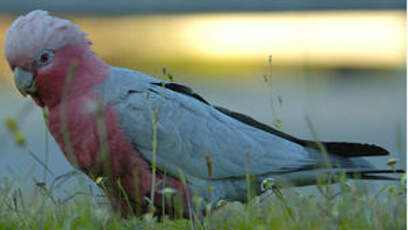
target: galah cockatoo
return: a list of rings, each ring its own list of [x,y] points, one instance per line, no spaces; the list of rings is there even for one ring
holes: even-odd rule
[[[44,10],[34,10],[28,14],[17,18],[8,30],[4,49],[6,58],[13,72],[17,89],[24,95],[30,95],[37,105],[49,111],[49,130],[59,145],[67,159],[77,168],[92,178],[107,177],[105,190],[113,206],[126,214],[131,211],[148,212],[150,201],[161,211],[163,189],[169,189],[177,194],[186,206],[190,196],[198,195],[208,202],[216,202],[222,200],[234,200],[245,201],[247,197],[247,179],[257,194],[262,192],[265,181],[281,186],[288,184],[296,186],[315,184],[318,175],[331,173],[337,175],[344,173],[347,177],[358,173],[362,179],[384,179],[385,177],[373,174],[392,172],[388,170],[378,170],[366,161],[355,157],[387,155],[386,149],[373,145],[350,143],[324,142],[319,145],[312,141],[302,140],[272,128],[247,116],[209,103],[191,89],[180,84],[160,80],[136,71],[110,66],[97,57],[90,47],[91,43],[80,29],[69,21],[51,16]],[[149,200],[144,197],[154,198]]]

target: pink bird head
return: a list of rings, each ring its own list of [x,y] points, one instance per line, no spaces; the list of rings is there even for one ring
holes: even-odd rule
[[[74,62],[78,64],[75,77],[80,79],[73,80],[69,91],[74,94],[79,94],[94,84],[97,77],[93,73],[99,69],[104,63],[98,59],[90,49],[91,42],[85,37],[86,33],[81,31],[78,26],[71,23],[70,21],[51,16],[46,11],[40,10],[35,10],[26,15],[18,17],[11,26],[7,33],[4,50],[8,62],[15,74],[15,80],[17,88],[24,94],[30,94],[37,103],[41,106],[53,106],[60,102],[63,89],[69,66]]]

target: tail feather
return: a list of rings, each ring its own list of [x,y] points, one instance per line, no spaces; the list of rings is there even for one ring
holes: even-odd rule
[[[383,148],[375,145],[367,144],[352,143],[340,142],[325,142],[321,143],[323,144],[328,152],[345,157],[354,157],[375,156],[384,156],[389,154],[389,152]],[[313,144],[313,142],[309,142],[308,144]]]
[[[321,142],[327,152],[334,154],[338,156],[349,158],[350,157],[357,157],[380,156],[384,156],[389,155],[389,152],[385,149],[376,145],[366,144],[355,143],[339,142]],[[311,141],[301,140],[300,143],[307,147],[315,149],[320,150],[318,143]]]
[[[394,169],[396,170],[392,169],[368,169],[360,171],[360,173],[367,174],[400,174],[405,173],[405,170],[401,169]]]
[[[365,179],[368,180],[400,180],[400,178],[388,176],[380,175],[374,175],[377,174],[400,174],[405,173],[405,170],[399,169],[394,170],[380,169],[367,169],[369,170],[365,170],[354,172],[348,172],[346,171],[347,176],[351,178]]]
[[[387,176],[371,175],[367,175],[363,174],[360,178],[360,179],[369,180],[385,180],[394,181],[398,181],[401,179],[399,178]]]
[[[381,147],[375,145],[367,144],[351,143],[343,142],[321,142],[329,153],[344,157],[354,157],[377,156],[382,156],[389,155],[389,152],[385,149]],[[228,116],[237,120],[245,124],[264,131],[280,137],[303,146],[312,148],[320,150],[320,148],[316,141],[306,140],[294,137],[277,129],[273,128],[250,117],[244,114],[238,113],[222,107],[214,106],[214,108]],[[177,85],[177,88],[173,85],[172,89],[191,96],[207,104],[209,104],[206,101],[197,95],[190,89]]]
[[[351,179],[381,180],[391,180],[396,181],[401,180],[399,176],[392,177],[390,174],[398,174],[405,173],[405,170],[399,169],[395,170],[363,168],[322,168],[320,169],[311,169],[291,172],[280,175],[270,175],[275,179],[277,184],[281,187],[303,186],[312,185],[319,183],[318,179],[320,175],[325,175],[329,176],[334,179],[331,183],[336,183],[336,178],[338,179],[342,178],[339,176],[344,175]],[[382,175],[387,174],[389,175]]]

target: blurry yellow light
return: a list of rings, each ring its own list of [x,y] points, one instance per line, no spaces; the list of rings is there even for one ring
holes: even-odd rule
[[[333,67],[341,66],[370,67],[404,67],[406,55],[406,16],[404,11],[331,11],[329,12],[294,12],[211,14],[157,15],[118,17],[114,18],[72,17],[72,21],[80,26],[94,43],[92,47],[101,58],[116,65],[124,65],[134,68],[138,68],[138,62],[166,64],[172,62],[207,63],[211,62],[224,63],[239,63],[240,66],[263,63],[269,55],[273,55],[273,64],[298,65],[306,62],[310,65]],[[0,77],[12,74],[6,62],[2,49],[6,32],[14,17],[0,17]]]
[[[335,12],[301,13],[257,14],[216,15],[208,16],[191,21],[184,29],[189,47],[204,55],[216,58],[231,59],[243,58],[247,59],[263,57],[270,54],[279,59],[286,59],[294,61],[301,61],[305,59],[325,63],[333,63],[344,62],[351,63],[356,62],[361,64],[369,62],[375,62],[395,65],[405,63],[405,16],[403,12]]]

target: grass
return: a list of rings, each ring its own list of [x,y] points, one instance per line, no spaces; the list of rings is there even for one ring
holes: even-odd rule
[[[91,197],[86,195],[77,196],[66,202],[52,200],[50,194],[43,191],[47,188],[33,187],[33,196],[30,200],[23,196],[20,187],[11,185],[11,180],[3,177],[0,181],[0,230],[7,229],[112,229],[261,229],[406,229],[406,195],[405,184],[397,182],[393,185],[382,189],[374,195],[367,186],[357,181],[352,183],[346,182],[341,182],[339,193],[329,200],[317,194],[304,195],[293,189],[286,189],[279,195],[271,191],[262,196],[254,198],[247,204],[241,204],[237,202],[227,203],[202,223],[180,219],[176,221],[165,218],[160,223],[147,215],[141,218],[135,217],[124,219],[111,212],[107,204],[99,204],[101,198],[95,196]]]
[[[226,202],[208,217],[200,221],[192,221],[184,219],[171,220],[166,217],[159,221],[149,213],[141,217],[131,217],[124,219],[111,210],[106,198],[91,191],[83,193],[79,192],[64,198],[60,198],[61,186],[67,180],[79,174],[74,171],[61,175],[53,175],[35,154],[30,152],[30,156],[41,165],[52,180],[50,184],[35,182],[32,187],[30,196],[25,196],[22,187],[9,178],[0,178],[0,230],[13,229],[106,229],[232,229],[323,229],[406,229],[406,180],[404,175],[400,180],[379,188],[359,180],[349,181],[344,179],[336,186],[331,185],[319,184],[316,192],[306,194],[295,188],[279,190],[270,185],[270,190],[260,196],[254,198],[248,190],[249,203]],[[19,130],[18,122],[14,118],[10,118],[5,122],[10,134],[14,137],[17,144],[27,151],[25,138]],[[196,213],[190,213],[190,216],[200,216]],[[251,176],[247,172],[248,183]],[[193,201],[199,200],[196,196]],[[152,115],[157,112],[152,110]]]
[[[60,175],[53,175],[47,167],[47,161],[43,162],[33,153],[28,151],[24,135],[20,132],[17,120],[10,118],[5,122],[9,132],[14,138],[16,143],[44,168],[44,179],[47,175],[52,178],[50,183],[34,181],[29,197],[24,195],[22,186],[14,183],[12,178],[0,178],[0,230],[13,229],[79,229],[83,230],[90,229],[200,229],[204,230],[211,229],[255,229],[259,230],[266,229],[406,229],[406,178],[404,174],[400,180],[379,188],[361,181],[349,181],[342,178],[336,186],[318,183],[316,192],[306,194],[295,188],[280,190],[272,185],[266,186],[270,189],[261,196],[253,197],[252,189],[248,189],[248,203],[244,204],[236,202],[219,202],[220,207],[210,215],[202,220],[192,219],[200,215],[198,210],[193,210],[190,203],[188,208],[190,219],[181,219],[171,220],[164,216],[160,222],[153,217],[154,207],[150,207],[150,212],[141,217],[132,216],[125,219],[111,210],[106,198],[92,191],[74,193],[65,198],[61,198],[61,185],[69,179],[77,176],[79,172],[73,171]],[[159,106],[156,111],[150,108],[154,136],[153,141],[153,151],[152,174],[155,175],[156,166],[154,161],[157,143],[156,125]],[[246,168],[247,187],[251,187],[251,176]],[[154,204],[154,186],[152,186],[152,192],[148,198]],[[203,201],[198,197],[193,196],[191,200],[195,203]],[[207,163],[211,175],[211,159],[207,159]],[[180,177],[184,184],[186,183],[183,175],[180,169]],[[280,129],[282,125],[280,121],[275,124]],[[247,153],[247,165],[251,157]],[[273,113],[280,112],[278,107]],[[165,68],[162,74],[167,75]],[[313,127],[309,124],[312,132]],[[209,203],[204,206],[209,207]]]

